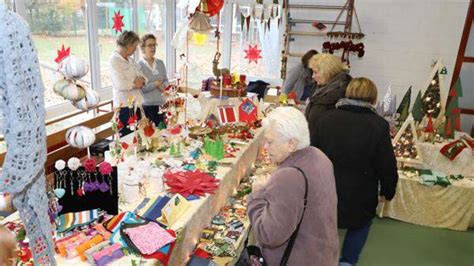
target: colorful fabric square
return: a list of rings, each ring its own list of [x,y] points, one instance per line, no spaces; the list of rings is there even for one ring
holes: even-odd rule
[[[107,241],[104,242],[97,244],[99,245],[94,246],[86,251],[85,250],[85,255],[87,259],[87,262],[92,265],[95,265],[95,261],[92,255],[100,251],[109,246],[110,246],[110,243]]]
[[[160,197],[162,196],[158,196],[154,201],[149,204],[144,208],[140,212],[142,217],[148,220],[153,221],[157,221],[157,220],[162,214],[161,210],[162,211],[163,207],[167,204],[170,199],[170,197],[166,196]]]
[[[82,261],[86,261],[85,251],[98,244],[104,241],[105,240],[102,235],[96,235],[89,240],[81,244],[76,247],[76,250]]]
[[[143,258],[148,259],[156,259],[160,261],[163,265],[168,265],[168,263],[176,242],[175,241],[162,248],[157,252],[153,254],[149,255],[142,255]],[[176,233],[172,230],[166,230],[171,236],[176,238]]]
[[[67,213],[62,215],[57,218],[57,229],[58,233],[61,233],[69,231],[79,226],[85,225],[90,223],[98,219],[99,215],[99,210],[97,209],[93,209],[95,210],[91,210],[73,213]]]
[[[126,213],[123,217],[118,226],[115,227],[111,237],[110,239],[111,243],[118,243],[122,246],[124,247],[128,247],[128,246],[122,238],[120,232],[120,226],[123,224],[133,224],[142,223],[146,220],[144,220],[135,214],[134,214],[130,212],[126,212]]]
[[[94,254],[93,253],[93,258],[97,266],[103,266],[108,264],[123,257],[124,255],[121,249],[122,247],[120,244],[116,243],[112,245],[107,247],[100,251]]]
[[[130,239],[140,251],[142,254],[146,254],[148,255],[154,253],[161,248],[166,245],[176,240],[166,230],[162,228],[156,223],[151,222],[147,224],[139,227],[129,228],[124,231],[129,237]]]
[[[109,220],[105,223],[105,228],[110,232],[114,232],[116,227],[119,226],[120,223],[124,216],[125,216],[126,212],[119,213],[121,214],[116,215]]]

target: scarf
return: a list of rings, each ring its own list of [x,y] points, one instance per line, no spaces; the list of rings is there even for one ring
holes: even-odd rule
[[[377,114],[376,110],[373,106],[373,105],[368,102],[364,101],[351,99],[347,98],[341,98],[336,104],[336,108],[339,108],[345,106],[355,106],[369,109],[370,110],[376,114]]]

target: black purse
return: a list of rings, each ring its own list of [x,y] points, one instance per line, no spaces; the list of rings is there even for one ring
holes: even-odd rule
[[[249,228],[249,232],[247,238],[244,243],[244,248],[235,266],[268,266],[259,247],[253,245],[247,246],[251,228]],[[290,237],[282,258],[279,266],[286,266],[296,239],[301,224],[304,216],[307,204],[308,185],[308,181],[306,175],[301,169],[297,167],[292,167],[299,171],[303,176],[305,180],[305,189],[303,211],[301,217],[297,226],[295,230]]]

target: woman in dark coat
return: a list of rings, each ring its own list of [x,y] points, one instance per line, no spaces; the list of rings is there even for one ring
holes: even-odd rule
[[[345,94],[346,88],[352,78],[348,73],[347,67],[342,63],[340,59],[333,55],[329,54],[317,54],[312,57],[309,62],[309,66],[313,72],[313,78],[318,85],[316,90],[310,98],[305,111],[305,115],[308,121],[310,132],[312,132],[313,128],[316,124],[318,119],[322,117],[326,111],[335,109],[335,105],[339,99],[343,98]]]
[[[376,213],[376,208],[378,201],[391,200],[394,196],[398,178],[396,162],[391,142],[388,122],[376,114],[373,104],[377,101],[377,89],[373,82],[365,78],[355,78],[349,84],[346,93],[346,98],[340,99],[336,105],[336,110],[329,111],[318,122],[311,133],[311,145],[320,149],[329,157],[333,164],[336,181],[336,185],[338,200],[338,228],[347,229],[339,265],[351,265],[357,263],[360,254],[367,238],[371,222]]]

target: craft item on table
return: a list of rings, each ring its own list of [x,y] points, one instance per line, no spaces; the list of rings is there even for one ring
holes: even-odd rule
[[[65,194],[66,192],[64,188],[66,185],[66,180],[67,170],[65,170],[66,162],[63,160],[57,160],[55,163],[55,169],[57,170],[55,173],[55,186],[54,193],[58,198],[62,198]]]
[[[135,214],[130,212],[126,212],[124,216],[122,218],[117,226],[115,227],[109,240],[110,240],[111,243],[118,243],[125,248],[128,247],[127,241],[122,236],[122,230],[124,225],[141,224],[145,223],[147,221],[141,217],[140,217]]]
[[[439,185],[445,187],[452,184],[451,183],[447,177],[442,173],[436,171],[426,170],[418,170],[420,179],[420,183],[428,186]]]
[[[237,117],[235,109],[236,108],[232,105],[224,105],[218,107],[219,117],[220,123],[222,124],[233,123],[237,122]]]
[[[71,79],[75,80],[83,78],[88,72],[89,68],[86,61],[83,59],[75,55],[70,55],[66,57],[59,63],[59,70],[67,79]]]
[[[97,266],[104,266],[123,257],[124,255],[121,249],[122,247],[119,243],[115,243],[115,244],[109,246],[93,254],[92,256]]]
[[[93,222],[99,218],[99,210],[97,209],[93,209],[95,210],[91,210],[73,213],[69,213],[63,214],[59,216],[56,222],[57,226],[57,232],[60,233],[66,232],[71,230],[77,227],[88,224]]]
[[[110,246],[110,243],[108,241],[104,241],[92,247],[84,252],[84,254],[88,263],[92,265],[95,265],[95,260],[94,262],[93,254],[94,254],[100,251],[109,246]]]
[[[467,146],[464,142],[460,140],[457,140],[444,145],[439,152],[452,161],[466,148],[467,148]]]
[[[224,145],[223,140],[219,138],[215,140],[211,140],[210,138],[206,136],[204,140],[204,147],[203,145],[204,152],[216,160],[220,160],[224,158],[225,151],[224,150]]]
[[[93,226],[93,228],[98,234],[102,235],[104,239],[108,240],[111,236],[111,233],[105,228],[103,224],[99,223]]]
[[[210,16],[208,17],[212,17],[218,14],[222,8],[224,4],[224,0],[204,0],[200,2],[200,4],[197,9],[198,10],[205,13],[206,14]]]
[[[162,211],[162,216],[157,221],[169,227],[172,227],[187,210],[191,207],[189,202],[182,196],[179,194],[177,194],[173,196],[163,208]]]
[[[65,137],[67,142],[72,146],[78,148],[86,148],[93,144],[95,142],[96,136],[95,138],[95,134],[90,128],[83,126],[77,126],[67,130]]]
[[[99,189],[101,192],[105,192],[110,191],[111,196],[113,194],[112,181],[111,172],[112,174],[113,169],[110,163],[109,163],[105,161],[100,164],[99,165],[99,172],[101,173],[102,177],[102,182],[99,187]],[[107,182],[104,180],[107,179]]]
[[[239,121],[245,122],[248,123],[254,123],[257,119],[258,112],[257,107],[251,100],[247,98],[240,104],[239,109]]]
[[[125,176],[122,182],[122,186],[123,192],[122,194],[124,202],[128,203],[132,203],[138,201],[140,198],[140,178],[139,176],[135,174],[129,173],[129,174]]]
[[[85,89],[82,85],[74,83],[72,80],[62,79],[58,81],[53,85],[53,89],[55,93],[67,100],[75,101],[79,101],[83,99],[84,98],[86,94]]]
[[[87,236],[83,233],[79,233],[77,234],[76,234],[72,237],[60,242],[56,244],[58,250],[61,256],[71,258],[78,254],[77,253],[74,248],[76,247],[80,244],[88,240]]]
[[[218,230],[215,228],[210,227],[205,227],[201,233],[200,240],[202,242],[211,242],[211,241],[214,237],[216,234]]]
[[[20,250],[18,250],[16,254],[17,256],[17,261],[15,265],[20,266],[34,266],[33,255],[31,251],[28,247],[21,247]]]
[[[95,236],[79,245],[75,248],[78,254],[82,261],[86,261],[87,259],[85,255],[85,251],[86,251],[94,246],[98,245],[99,244],[104,241],[105,241],[104,237],[101,235],[95,235]]]
[[[243,97],[247,96],[247,85],[244,83],[240,83],[240,82],[226,86],[224,86],[224,83],[222,79],[218,80],[214,80],[210,81],[209,85],[210,89],[210,92],[212,96],[221,98],[225,97],[234,98],[239,97]]]
[[[171,243],[175,241],[175,237],[172,237],[166,230],[161,227],[155,222],[149,222],[144,225],[134,227],[125,229],[124,231],[134,245],[139,250],[140,254],[144,254],[149,255],[154,253],[158,250],[166,245]]]
[[[193,172],[187,171],[179,171],[174,173],[170,172],[165,173],[163,177],[167,186],[168,186],[171,193],[178,193],[185,197],[192,195],[199,196],[205,196],[205,194],[213,194],[218,187],[219,180],[218,180],[211,176],[198,170]]]
[[[206,266],[213,265],[212,262],[213,261],[209,258],[203,258],[198,256],[194,254],[193,254],[190,259],[189,262],[185,265],[190,266]]]
[[[170,197],[169,197],[165,195],[164,196],[160,196],[156,197],[153,201],[149,201],[149,203],[138,212],[139,215],[144,218],[151,221],[158,221],[158,220],[162,215],[162,210],[166,204],[170,201]]]
[[[175,246],[176,241],[173,241],[173,242],[161,248],[156,252],[150,255],[146,255],[142,254],[143,259],[155,259],[160,261],[162,265],[168,265],[172,252]],[[170,229],[166,230],[170,235],[172,237],[176,238],[176,232]]]
[[[87,89],[86,87],[85,91],[85,95],[84,98],[78,101],[74,101],[73,104],[78,109],[86,111],[98,105],[100,101],[100,97],[98,93],[98,92],[92,89]]]
[[[165,160],[164,163],[169,168],[180,168],[183,164],[184,163],[180,160],[178,160],[173,158],[169,158]]]

